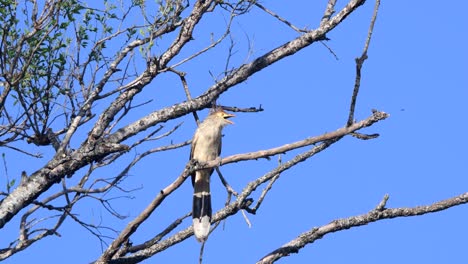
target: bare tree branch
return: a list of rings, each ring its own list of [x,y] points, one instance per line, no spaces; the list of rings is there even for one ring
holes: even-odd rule
[[[369,28],[368,33],[367,39],[366,39],[363,52],[361,56],[355,60],[356,64],[356,75],[354,88],[350,106],[349,116],[346,124],[351,125],[354,120],[354,115],[356,102],[359,91],[361,80],[361,70],[363,65],[365,61],[368,57],[367,53],[371,39],[374,28],[375,22],[377,18],[378,11],[380,4],[380,0],[376,0],[375,4],[374,11]]]
[[[388,196],[385,196],[384,198],[374,210],[372,210],[365,214],[350,217],[342,219],[338,219],[320,227],[314,228],[304,233],[277,249],[273,251],[258,261],[257,264],[267,264],[272,263],[279,259],[292,253],[297,253],[305,246],[312,243],[328,234],[364,225],[386,219],[401,217],[408,217],[421,215],[438,212],[449,208],[468,203],[468,193],[463,193],[463,194],[444,200],[439,201],[432,204],[421,206],[405,208],[385,208],[386,201],[388,200]]]

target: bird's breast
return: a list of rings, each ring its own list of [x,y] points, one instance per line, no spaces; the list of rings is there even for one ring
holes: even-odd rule
[[[218,157],[218,153],[219,147],[221,143],[221,135],[217,136],[216,134],[210,133],[200,133],[198,136],[196,148],[194,150],[193,154],[193,158],[194,158],[200,161],[209,161],[217,158]]]

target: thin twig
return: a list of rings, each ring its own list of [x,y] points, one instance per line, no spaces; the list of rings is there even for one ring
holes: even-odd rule
[[[227,106],[222,105],[218,105],[218,107],[220,107],[224,109],[225,110],[232,112],[242,112],[247,113],[251,112],[255,113],[256,112],[260,112],[264,111],[261,104],[258,108],[255,107],[243,108]]]
[[[219,168],[220,167],[216,167],[215,169],[222,183],[226,189],[227,192],[233,194],[235,196],[239,195],[238,194],[226,180],[223,176]]]
[[[18,148],[11,146],[5,144],[1,147],[6,147],[19,152],[35,158],[41,158],[43,157],[42,153],[35,153],[37,154],[30,153],[19,148]]]
[[[264,189],[261,194],[255,206],[250,211],[249,209],[249,213],[256,214],[256,212],[261,205],[268,192],[269,192],[273,185],[280,176],[280,172],[272,177],[268,184]],[[282,154],[278,155],[278,165],[281,165],[282,163],[281,155]]]
[[[201,245],[199,256],[199,264],[202,264],[203,260],[203,254],[206,241],[203,241]]]
[[[155,236],[155,237],[139,245],[132,246],[128,248],[125,252],[123,252],[122,256],[126,254],[127,253],[131,253],[139,251],[149,247],[155,244],[161,240],[161,239],[172,231],[182,223],[184,219],[185,219],[191,215],[191,213],[187,213],[187,214],[177,219],[173,222],[161,232]]]
[[[350,105],[350,109],[348,118],[347,122],[347,126],[349,126],[353,123],[354,119],[355,108],[358,94],[359,92],[361,80],[361,70],[363,65],[365,61],[368,57],[367,55],[368,49],[371,39],[375,23],[377,16],[380,3],[380,0],[376,0],[375,4],[374,11],[370,24],[366,41],[364,47],[362,55],[358,58],[355,59],[356,65],[356,74],[355,83]]]
[[[299,33],[305,33],[309,31],[310,30],[300,29],[292,24],[292,23],[285,19],[280,16],[262,5],[257,2],[255,2],[255,6],[259,7],[261,9],[267,13],[274,17],[294,30]]]
[[[172,68],[169,68],[170,71],[176,73],[179,77],[182,83],[187,100],[191,100],[192,98],[190,92],[185,76],[185,72],[178,71]],[[192,113],[197,124],[197,126],[200,122],[200,120],[196,111],[192,112]]]
[[[223,35],[215,41],[210,44],[210,45],[182,60],[164,69],[161,69],[160,72],[166,71],[167,70],[174,69],[179,66],[187,62],[215,47],[220,43],[230,34],[230,30],[233,19],[237,15],[232,12],[231,13],[230,18],[227,26],[225,31]]]

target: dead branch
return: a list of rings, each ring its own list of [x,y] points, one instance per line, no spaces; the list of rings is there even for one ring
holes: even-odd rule
[[[270,253],[258,261],[257,264],[269,264],[274,262],[279,259],[292,253],[298,253],[303,247],[316,241],[331,233],[341,231],[386,219],[401,217],[408,217],[422,215],[437,212],[460,205],[468,203],[468,193],[463,193],[463,194],[444,200],[439,201],[432,204],[414,207],[392,208],[384,208],[389,196],[385,196],[384,198],[374,210],[372,210],[365,214],[350,217],[342,219],[334,220],[323,226],[314,228],[300,235],[296,238]]]
[[[356,72],[355,83],[353,92],[350,105],[349,117],[347,122],[348,126],[351,125],[354,120],[354,115],[357,97],[359,92],[361,80],[361,73],[362,67],[365,61],[368,57],[367,53],[371,39],[376,19],[377,19],[378,10],[380,5],[380,0],[376,0],[374,11],[369,27],[367,39],[366,39],[363,52],[361,56],[355,60],[356,64]]]

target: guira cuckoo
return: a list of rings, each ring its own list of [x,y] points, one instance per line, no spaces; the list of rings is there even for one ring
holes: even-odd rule
[[[225,112],[221,109],[213,109],[209,115],[198,127],[194,135],[191,146],[190,160],[194,159],[200,162],[204,162],[213,160],[217,158],[221,151],[222,131],[223,127],[234,122],[227,119],[235,116]],[[214,168],[209,168],[196,171],[191,175],[192,179],[192,184],[194,188],[193,203],[193,208],[192,212],[194,233],[196,238],[199,242],[203,242],[207,239],[210,229],[212,212],[210,188],[210,177],[213,172]]]

